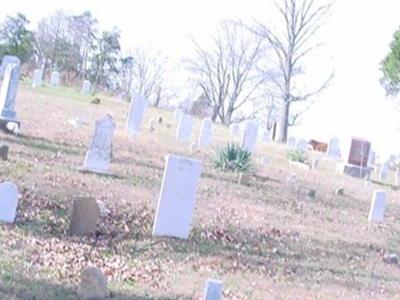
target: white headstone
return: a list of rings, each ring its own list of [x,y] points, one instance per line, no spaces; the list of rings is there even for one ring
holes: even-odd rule
[[[326,154],[328,158],[338,159],[341,155],[340,146],[340,140],[336,137],[332,138],[331,138],[328,144],[327,152]]]
[[[104,117],[96,121],[93,135],[91,139],[89,147],[85,157],[84,165],[81,170],[104,174],[109,174],[109,166],[111,161],[112,149],[112,142],[114,131],[116,127],[112,117],[108,113]]]
[[[0,79],[2,79],[3,78],[7,68],[8,63],[9,64],[14,64],[20,66],[20,60],[18,57],[9,55],[6,55],[2,57],[2,59],[0,69]]]
[[[198,141],[198,146],[206,146],[210,144],[211,144],[212,138],[212,120],[209,118],[204,118],[202,124]]]
[[[298,139],[296,142],[295,147],[296,150],[305,152],[306,151],[308,150],[308,144],[309,144],[307,140],[302,139]]]
[[[387,163],[383,163],[381,166],[379,174],[379,180],[382,181],[386,179],[388,175],[389,171],[389,169]]]
[[[258,134],[258,125],[256,122],[252,121],[248,121],[245,126],[241,145],[244,149],[250,152],[253,152],[255,148],[257,140]]]
[[[131,101],[129,107],[128,117],[126,123],[126,130],[130,135],[137,134],[140,132],[141,125],[142,123],[145,111],[148,105],[148,103],[146,99],[143,95],[136,93],[134,93],[131,99]]]
[[[18,87],[20,75],[20,66],[15,64],[8,64],[5,72],[0,93],[0,119],[3,119],[12,121],[16,121],[15,103]]]
[[[175,109],[173,117],[173,119],[175,122],[179,122],[181,117],[183,113],[183,112],[180,108],[176,108],[178,109]]]
[[[167,155],[166,162],[156,214],[153,229],[153,235],[158,236],[171,236],[186,239],[189,235],[198,182],[202,171],[202,163],[201,161],[173,155]]]
[[[297,138],[295,137],[289,137],[287,141],[287,147],[290,149],[294,149],[296,145]]]
[[[179,122],[176,134],[176,140],[182,142],[190,142],[191,138],[192,132],[193,121],[191,116],[186,114],[182,114],[180,119]]]
[[[59,74],[59,72],[55,71],[53,71],[51,75],[50,84],[53,86],[59,86],[60,79]]]
[[[238,124],[231,124],[230,127],[230,132],[231,136],[235,137],[239,137],[240,135],[240,125]]]
[[[32,82],[32,86],[34,87],[38,87],[42,85],[43,71],[40,69],[35,69],[34,72]]]
[[[10,182],[4,182],[0,184],[0,221],[11,223],[15,221],[16,212],[18,201],[18,188],[14,183]]]
[[[370,222],[383,222],[385,209],[386,201],[386,192],[382,190],[375,190],[373,194],[373,197],[370,209],[368,220]]]
[[[83,94],[89,94],[91,91],[91,82],[88,80],[84,80],[82,86],[80,93]]]
[[[206,282],[205,288],[204,291],[204,295],[203,300],[220,300],[222,297],[223,284],[222,281],[213,279],[208,279]]]

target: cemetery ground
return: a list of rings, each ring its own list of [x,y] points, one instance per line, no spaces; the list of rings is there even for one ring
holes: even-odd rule
[[[21,84],[17,96],[17,114],[22,124],[22,136],[13,136],[0,133],[1,142],[10,146],[9,161],[0,161],[0,181],[11,180],[17,184],[21,193],[15,224],[0,224],[0,299],[77,299],[77,286],[81,270],[89,264],[96,264],[107,276],[112,299],[200,299],[207,277],[223,280],[225,299],[400,299],[400,268],[398,264],[387,264],[382,260],[385,253],[400,253],[400,192],[375,182],[367,187],[362,180],[336,174],[333,161],[321,161],[318,170],[310,171],[288,164],[285,147],[271,143],[266,145],[258,144],[254,159],[254,168],[249,185],[237,185],[238,174],[220,172],[213,168],[214,146],[228,143],[229,129],[214,124],[214,145],[189,153],[189,146],[174,141],[176,126],[171,112],[154,108],[148,108],[140,135],[132,139],[123,131],[129,103],[103,96],[99,105],[90,104],[92,98],[64,88],[43,87],[34,89],[27,84]],[[190,237],[186,240],[152,237],[152,227],[165,163],[164,157],[169,153],[203,160],[204,166],[197,193]],[[117,125],[113,142],[112,177],[78,172],[83,163],[85,152],[96,120],[107,112],[111,113]],[[73,199],[81,196],[90,196],[105,203],[108,213],[101,217],[94,237],[71,237],[67,234]],[[382,188],[389,192],[384,224],[368,226],[367,220],[373,189]],[[298,175],[299,188],[289,188],[286,180],[293,171]],[[148,130],[149,120],[163,116],[163,123],[155,123],[155,131]],[[73,126],[67,121],[77,117],[84,121],[80,126]],[[193,140],[197,138],[201,120],[195,120]],[[261,155],[271,159],[266,166],[259,164]],[[344,196],[334,194],[337,187],[344,187]],[[308,188],[316,191],[315,197],[307,197]]]

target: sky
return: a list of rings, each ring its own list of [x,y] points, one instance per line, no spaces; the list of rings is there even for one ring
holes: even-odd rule
[[[335,75],[330,87],[315,99],[315,104],[304,114],[300,125],[290,129],[289,135],[294,135],[326,141],[335,135],[343,141],[353,135],[371,140],[373,149],[383,157],[393,153],[400,153],[400,112],[395,110],[393,102],[386,99],[384,91],[379,82],[380,75],[379,64],[386,54],[395,30],[400,27],[400,0],[337,0],[316,39],[324,45],[314,54],[306,69],[313,74],[309,86],[313,86],[323,81],[328,73],[333,70]],[[33,28],[41,18],[47,16],[59,8],[78,14],[88,9],[98,19],[102,30],[109,30],[115,26],[121,28],[122,47],[126,50],[139,46],[160,50],[172,60],[178,62],[180,58],[191,52],[190,36],[202,41],[215,33],[218,23],[226,19],[241,19],[245,21],[259,20],[266,23],[274,23],[276,16],[272,0],[167,0],[126,1],[70,0],[66,1],[42,0],[12,0],[0,10],[0,19],[21,11],[31,20]],[[322,2],[326,0],[316,0]]]

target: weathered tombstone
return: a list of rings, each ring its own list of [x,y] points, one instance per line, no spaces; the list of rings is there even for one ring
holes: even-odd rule
[[[212,120],[209,118],[204,118],[202,124],[198,141],[198,146],[206,146],[210,144],[211,144],[212,136]]]
[[[3,146],[0,146],[0,158],[4,161],[8,160],[8,158],[9,146],[5,145],[1,145]]]
[[[69,229],[69,235],[75,235],[80,236],[89,235],[94,233],[100,216],[100,210],[96,200],[93,198],[82,198],[84,197],[74,199],[72,212]]]
[[[51,74],[50,83],[50,85],[55,86],[59,86],[60,79],[59,72],[55,71],[54,70]]]
[[[238,183],[239,185],[243,185],[247,186],[250,185],[252,178],[252,176],[248,174],[244,173],[240,173],[238,179]]]
[[[176,134],[176,140],[182,142],[190,142],[191,138],[192,132],[193,121],[191,116],[186,114],[182,114],[180,119],[179,122]]]
[[[385,209],[386,201],[386,192],[382,190],[375,190],[373,194],[373,197],[370,209],[368,220],[370,223],[373,222],[383,222]]]
[[[368,177],[372,169],[368,167],[368,159],[371,147],[371,143],[365,139],[357,138],[352,137],[350,145],[348,149],[348,153],[345,157],[347,161],[343,164],[338,165],[338,167],[342,173],[355,177],[363,178]]]
[[[105,276],[102,271],[98,268],[94,266],[87,266],[81,273],[81,279],[78,290],[78,295],[80,299],[103,299],[109,296],[109,291],[107,285],[107,280]]]
[[[252,121],[248,121],[245,126],[241,145],[244,149],[250,152],[254,151],[257,140],[258,132],[258,125],[256,122]]]
[[[231,136],[235,137],[239,137],[240,135],[240,125],[238,124],[232,124],[230,127],[230,132]]]
[[[389,168],[387,164],[388,163],[383,163],[381,166],[379,174],[379,179],[380,181],[384,181],[387,177],[389,172]]]
[[[96,121],[93,135],[91,139],[89,147],[85,157],[84,165],[80,170],[104,174],[109,174],[109,166],[111,161],[112,151],[112,142],[114,131],[116,126],[111,115],[107,114],[104,117]]]
[[[173,155],[167,155],[166,162],[156,214],[153,229],[153,235],[158,236],[170,236],[184,239],[188,238],[190,229],[198,182],[202,171],[202,163],[201,161]]]
[[[222,297],[223,282],[219,280],[211,279],[207,279],[204,291],[204,295],[203,300],[220,300]]]
[[[35,69],[34,72],[32,82],[32,87],[38,87],[42,85],[43,71],[40,69]]]
[[[340,147],[340,140],[336,137],[332,138],[331,138],[328,144],[328,146],[326,154],[328,158],[336,159],[340,158],[341,154]]]
[[[19,126],[19,121],[16,119],[15,104],[19,81],[20,75],[20,66],[13,64],[8,64],[5,72],[1,90],[0,93],[0,121],[17,123]]]
[[[136,93],[134,93],[131,99],[131,101],[129,107],[128,117],[126,123],[126,130],[129,135],[132,135],[137,134],[140,132],[140,128],[142,123],[145,111],[148,105],[148,103],[146,99],[143,95]]]
[[[296,139],[295,148],[296,150],[306,152],[308,149],[308,144],[309,144],[307,140],[302,139],[298,139],[297,141]]]
[[[290,149],[294,149],[296,145],[297,139],[296,137],[289,137],[287,140],[287,147]]]
[[[14,64],[20,66],[20,60],[18,57],[9,55],[6,55],[2,57],[2,60],[0,68],[0,79],[3,79],[4,75],[8,65],[10,64]]]
[[[84,80],[82,84],[81,90],[80,92],[81,94],[85,94],[85,95],[90,93],[91,91],[91,82],[88,80]]]
[[[4,182],[0,184],[0,221],[11,223],[15,221],[16,212],[18,201],[18,188],[14,183],[10,182]]]
[[[175,122],[179,122],[181,118],[182,114],[183,116],[183,111],[181,109],[177,108],[178,109],[175,109],[173,117],[173,119]]]

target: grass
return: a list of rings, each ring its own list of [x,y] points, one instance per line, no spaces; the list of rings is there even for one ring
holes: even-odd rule
[[[297,168],[287,161],[285,147],[272,144],[258,146],[253,162],[259,162],[259,157],[268,153],[272,160],[267,167],[255,165],[250,186],[238,186],[236,174],[226,174],[213,168],[214,151],[206,147],[189,154],[189,147],[174,141],[176,124],[172,121],[172,113],[159,109],[148,108],[141,133],[135,140],[128,139],[123,130],[127,105],[109,98],[99,105],[90,105],[90,97],[81,95],[72,89],[45,86],[34,89],[26,82],[22,82],[17,101],[17,114],[22,122],[23,136],[17,137],[0,134],[1,142],[10,145],[9,161],[0,163],[0,181],[11,180],[17,183],[21,193],[16,224],[0,224],[0,299],[77,299],[76,293],[80,270],[90,263],[98,265],[107,275],[113,299],[200,299],[206,278],[213,277],[224,281],[224,299],[277,299],[395,299],[399,295],[400,267],[383,264],[383,253],[400,251],[400,236],[398,191],[374,181],[370,187],[364,186],[363,181],[335,174],[332,162],[321,162],[320,169],[311,172]],[[198,189],[190,237],[185,241],[169,238],[153,238],[151,233],[164,165],[164,158],[169,152],[203,160],[204,168]],[[76,168],[81,167],[94,120],[106,112],[112,112],[118,127],[114,136],[114,156],[111,168],[116,177],[103,177],[78,172]],[[80,238],[66,236],[74,196],[90,196],[103,201],[111,212],[100,220],[95,236]],[[367,225],[367,219],[373,188],[387,188],[388,202],[384,225]],[[286,178],[295,171],[303,191],[313,187],[318,193],[314,200],[304,194],[291,192],[286,185]],[[214,139],[217,147],[229,143],[229,130],[216,124]],[[80,114],[85,116],[89,125],[81,128],[71,128],[65,120]],[[148,120],[163,116],[163,124],[157,124],[154,132],[147,131]],[[340,197],[333,195],[337,186],[344,187],[345,195]],[[194,139],[198,136],[201,120],[195,119]]]

